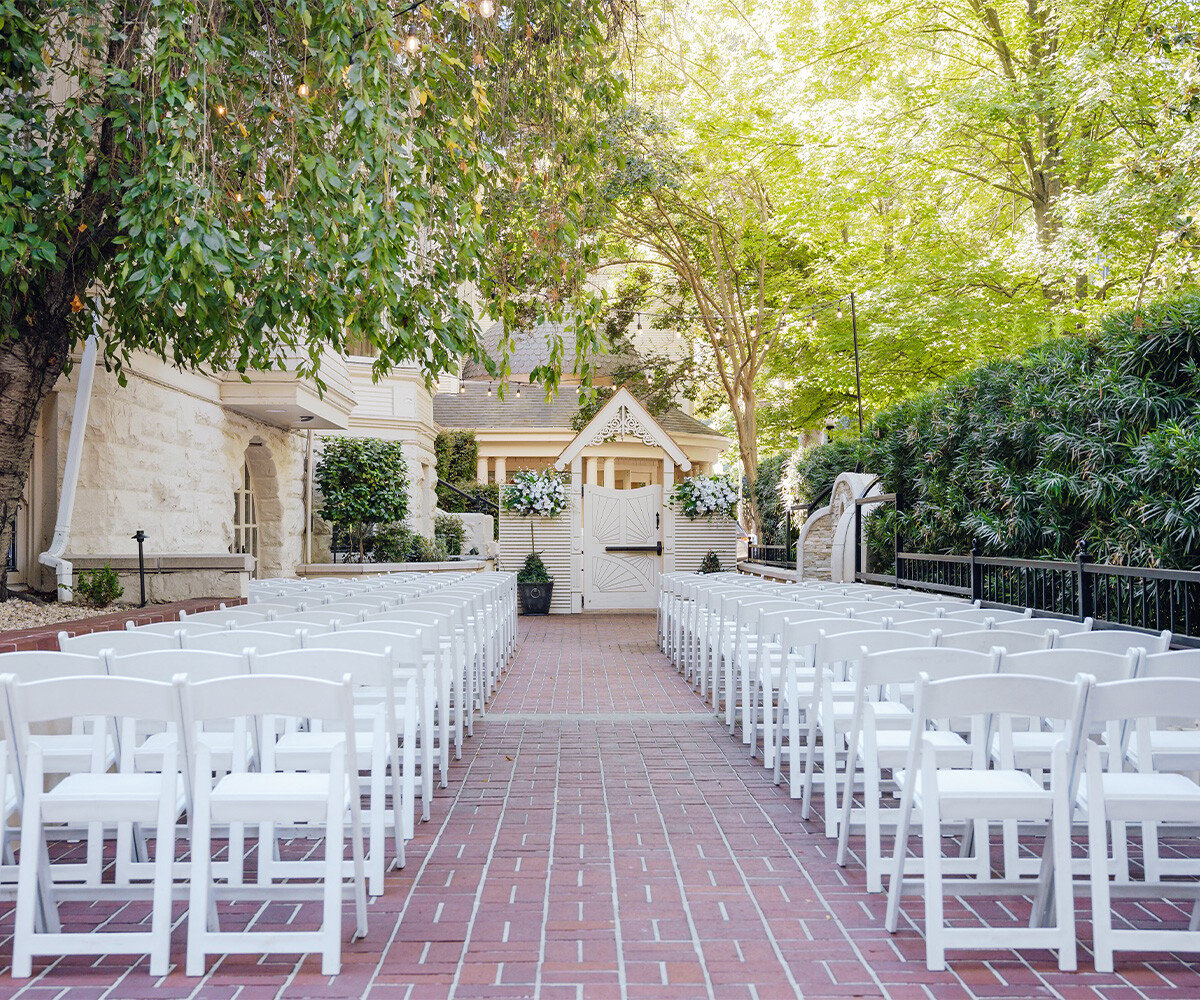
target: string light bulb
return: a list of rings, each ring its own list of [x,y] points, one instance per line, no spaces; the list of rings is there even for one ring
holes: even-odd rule
[[[226,114],[227,108],[222,104],[217,104],[215,110],[216,115],[223,118]]]
[[[495,12],[494,0],[480,0],[478,7],[478,11],[481,17],[485,19],[491,18]]]
[[[305,83],[301,83],[297,89],[297,95],[301,98],[308,98],[310,91],[308,85]]]
[[[843,313],[841,305],[839,304],[836,311],[836,315],[839,320],[843,318]]]
[[[415,34],[409,33],[406,38],[404,44],[405,51],[410,55],[415,55],[419,53],[421,46],[420,40]]]
[[[640,312],[637,316],[636,330],[641,331],[642,327]]]
[[[519,383],[516,387],[515,394],[517,398],[521,398],[521,387]]]
[[[459,387],[458,388],[458,392],[460,395],[465,394],[466,390],[465,382],[460,381]]]
[[[492,392],[492,388],[490,383],[487,388],[487,396],[491,398]]]

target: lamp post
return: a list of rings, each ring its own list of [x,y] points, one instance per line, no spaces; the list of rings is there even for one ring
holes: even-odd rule
[[[858,426],[861,437],[864,427],[861,387],[861,372],[857,325],[856,297],[853,291],[845,295],[814,306],[810,311],[808,323],[810,329],[816,329],[816,314],[829,308],[836,307],[838,320],[842,318],[842,303],[848,300],[851,316],[856,384],[856,391]]]

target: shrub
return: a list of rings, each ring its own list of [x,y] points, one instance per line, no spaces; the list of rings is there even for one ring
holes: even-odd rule
[[[117,573],[110,566],[106,565],[93,571],[80,571],[73,589],[76,601],[97,608],[105,607],[113,603],[123,595],[124,591],[119,582]]]
[[[359,562],[366,558],[367,539],[376,524],[393,524],[403,520],[408,511],[407,468],[399,442],[360,438],[331,438],[324,441],[322,453],[315,470],[314,482],[322,497],[322,505],[318,512],[324,519],[349,532],[351,549],[357,549]]]
[[[782,454],[763,459],[759,464],[753,490],[759,517],[759,529],[760,543],[764,545],[780,545],[784,544],[785,511],[788,501],[781,495],[781,479],[789,457]]]
[[[838,475],[844,472],[859,472],[864,471],[867,451],[866,442],[858,437],[834,439],[826,444],[808,448],[796,454],[790,461],[781,483],[781,489],[787,501],[797,504],[808,504],[815,501],[831,488]]]
[[[409,562],[409,553],[414,535],[407,525],[401,524],[388,526],[378,529],[374,537],[372,552],[372,561],[379,562]]]
[[[531,552],[527,557],[524,564],[517,574],[517,579],[519,583],[543,584],[552,582],[553,578],[549,573],[538,552]]]
[[[714,550],[709,550],[702,560],[699,569],[699,573],[709,574],[721,572],[721,567],[719,559]]]
[[[1013,360],[993,362],[952,379],[936,391],[916,396],[879,415],[866,431],[864,468],[881,476],[884,490],[898,494],[898,509],[887,505],[867,521],[876,568],[890,563],[894,530],[904,548],[930,552],[968,552],[976,540],[983,554],[1021,558],[1070,558],[1082,542],[1097,561],[1190,569],[1200,567],[1200,296],[1196,295],[1110,316],[1094,338],[1060,338]],[[810,467],[841,464],[826,445],[822,454],[809,457]]]
[[[466,534],[465,528],[461,519],[449,514],[437,515],[434,524],[434,537],[442,541],[446,550],[449,555],[460,555]]]
[[[434,446],[438,479],[451,483],[467,482],[475,483],[477,479],[478,446],[473,431],[443,431],[437,434]]]
[[[445,546],[442,541],[436,538],[431,538],[413,534],[411,540],[408,553],[410,562],[438,562],[445,561],[448,554]]]

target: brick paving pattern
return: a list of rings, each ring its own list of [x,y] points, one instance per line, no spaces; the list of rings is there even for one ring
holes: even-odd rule
[[[714,719],[655,648],[653,619],[642,616],[573,616],[521,621],[522,646],[511,671],[433,807],[433,821],[419,826],[406,869],[389,875],[387,893],[370,905],[370,935],[345,947],[343,973],[333,980],[321,976],[319,959],[283,955],[213,960],[203,981],[183,977],[184,925],[175,927],[173,973],[160,981],[148,977],[145,960],[79,958],[39,964],[28,986],[0,977],[0,996],[70,1000],[165,998],[252,1000],[269,997],[369,997],[373,1000],[516,1000],[675,1000],[881,997],[903,1000],[1058,997],[1062,1000],[1183,1000],[1200,996],[1200,956],[1121,956],[1117,976],[1097,976],[1082,952],[1080,973],[1059,973],[1050,952],[955,954],[948,973],[926,972],[918,901],[907,900],[900,934],[882,930],[883,896],[866,895],[860,867],[837,868],[818,819],[805,825],[792,802]],[[956,921],[1023,919],[1020,908],[977,899],[946,911]],[[70,922],[141,920],[145,908],[68,905]],[[275,903],[258,915],[261,923],[315,920],[316,909]],[[1154,906],[1144,912],[1187,923],[1181,911]],[[11,933],[11,907],[0,916],[0,935]]]

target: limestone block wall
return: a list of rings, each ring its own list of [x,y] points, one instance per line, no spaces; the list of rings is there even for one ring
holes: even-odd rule
[[[96,372],[67,556],[136,555],[136,545],[130,538],[139,527],[147,533],[147,555],[228,554],[234,539],[234,493],[249,462],[257,502],[260,531],[259,576],[292,575],[302,560],[304,436],[224,409],[219,402],[217,380],[200,374],[179,372],[153,358],[139,358],[128,372],[128,385],[120,387],[113,372]],[[74,403],[74,380],[64,377],[48,405],[53,407],[50,422],[57,447],[56,494],[60,490]],[[41,588],[54,589],[53,575],[47,570],[42,573]],[[46,511],[51,529],[55,513],[53,500]]]

